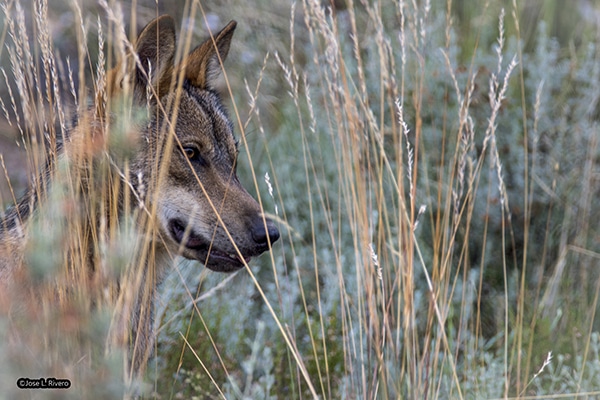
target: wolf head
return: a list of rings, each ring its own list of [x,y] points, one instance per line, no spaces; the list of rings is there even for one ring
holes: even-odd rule
[[[241,268],[251,258],[267,250],[280,236],[273,222],[264,218],[258,203],[241,185],[236,175],[238,148],[233,132],[233,125],[214,86],[228,53],[236,23],[232,21],[222,30],[191,51],[181,62],[175,64],[176,42],[175,24],[170,16],[162,16],[147,25],[137,39],[130,73],[124,75],[119,72],[128,69],[117,66],[110,74],[109,83],[112,97],[129,84],[135,106],[147,108],[149,123],[143,127],[139,148],[131,161],[131,180],[140,192],[146,191],[145,200],[156,210],[157,238],[171,253],[199,261],[212,270],[228,272]],[[137,181],[143,182],[144,190],[140,186]]]

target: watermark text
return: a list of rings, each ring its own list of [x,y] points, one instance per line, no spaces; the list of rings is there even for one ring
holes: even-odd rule
[[[23,389],[67,389],[71,387],[71,381],[68,379],[60,379],[52,377],[44,378],[29,378],[24,377],[17,379],[16,383],[18,388]]]

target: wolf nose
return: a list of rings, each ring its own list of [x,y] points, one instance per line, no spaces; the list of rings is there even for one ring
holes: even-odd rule
[[[266,230],[265,227],[265,221],[261,218],[255,222],[251,228],[251,234],[254,241],[258,244],[263,246],[267,246],[271,245],[279,239],[280,234],[277,228],[274,223],[270,220],[266,219]]]

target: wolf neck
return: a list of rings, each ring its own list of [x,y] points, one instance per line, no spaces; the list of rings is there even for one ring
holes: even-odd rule
[[[25,264],[29,264],[29,259],[24,255],[28,251],[41,251],[40,240],[55,242],[51,248],[59,253],[66,248],[59,262],[69,268],[84,269],[89,277],[93,278],[95,273],[107,268],[114,270],[114,262],[123,263],[128,259],[135,269],[152,270],[153,280],[160,282],[171,257],[157,235],[146,236],[148,211],[139,206],[144,199],[139,197],[136,176],[125,178],[106,158],[90,159],[82,158],[72,152],[69,160],[62,148],[59,157],[50,157],[37,179],[15,205],[9,208],[0,218],[0,278]],[[73,150],[67,144],[67,151]]]

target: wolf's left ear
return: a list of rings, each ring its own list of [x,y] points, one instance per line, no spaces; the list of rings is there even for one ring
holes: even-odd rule
[[[215,80],[221,72],[221,66],[228,54],[232,37],[237,24],[236,21],[232,21],[217,34],[208,39],[191,52],[184,60],[182,64],[185,69],[185,76],[193,86],[205,89],[211,89]]]
[[[139,35],[135,47],[140,63],[135,68],[135,91],[142,90],[142,95],[145,96],[146,86],[148,83],[153,87],[159,97],[163,94],[167,92],[170,86],[173,73],[173,67],[176,48],[176,40],[175,23],[172,17],[164,15],[152,21],[145,27]]]

